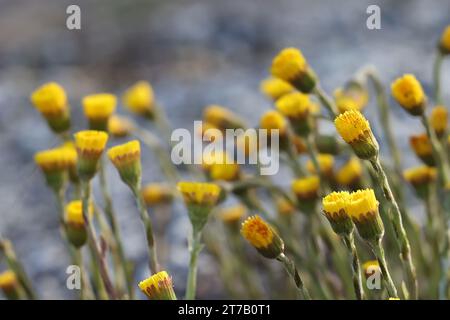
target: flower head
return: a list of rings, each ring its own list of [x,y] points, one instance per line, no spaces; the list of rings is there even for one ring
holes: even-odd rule
[[[78,200],[69,202],[66,206],[65,215],[65,220],[67,228],[67,232],[68,238],[71,244],[78,248],[82,246],[86,243],[87,237],[87,233],[85,227],[85,223],[83,213],[82,202]],[[93,215],[93,207],[91,203],[88,209],[88,219],[91,219]]]
[[[124,137],[130,134],[130,133],[133,129],[133,124],[130,120],[125,117],[116,115],[113,115],[109,118],[108,123],[108,132],[111,136],[119,138]]]
[[[42,151],[35,154],[35,161],[44,174],[46,179],[47,185],[56,191],[61,189],[66,181],[67,173],[69,169],[73,167],[77,161],[77,155],[75,151],[67,148],[58,148]]]
[[[307,135],[310,131],[312,126],[312,122],[310,120],[309,115],[311,112],[311,103],[308,95],[298,92],[293,92],[283,96],[277,100],[275,104],[278,111],[289,119],[296,133],[300,135]]]
[[[266,111],[268,112],[264,113],[260,120],[260,128],[268,130],[268,135],[269,137],[272,131],[273,130],[279,130],[279,137],[284,136],[287,132],[287,122],[285,118],[284,118],[282,114],[276,111]]]
[[[108,140],[108,134],[104,132],[100,131],[87,130],[85,131],[80,131],[74,135],[75,139],[75,145],[78,155],[78,161],[77,163],[78,173],[81,179],[89,180],[93,178],[93,177],[97,171],[99,163],[99,160],[105,148],[106,144]]]
[[[405,180],[411,184],[414,188],[419,197],[425,198],[428,194],[429,190],[429,185],[436,180],[437,173],[436,168],[427,166],[422,166],[410,168],[404,171],[403,175]]]
[[[344,191],[338,192],[332,192],[322,199],[323,211],[326,217],[330,223],[334,231],[338,234],[342,235],[346,235],[350,234],[353,230],[353,224],[351,218],[347,212],[347,207],[350,195],[348,192]]]
[[[113,147],[108,150],[108,156],[111,161],[119,172],[120,176],[124,182],[132,188],[136,188],[140,185],[141,177],[141,163],[140,159],[141,153],[140,144],[138,140],[134,140],[123,144]]]
[[[289,83],[278,78],[267,78],[261,82],[260,87],[261,92],[262,92],[268,97],[274,101],[275,101],[284,95],[293,91],[295,89]]]
[[[349,110],[338,116],[334,122],[339,135],[351,146],[358,157],[364,159],[369,159],[378,155],[379,147],[370,127],[370,125],[366,118],[358,111],[354,110]]]
[[[310,200],[318,198],[318,193],[320,185],[320,180],[317,175],[313,175],[308,177],[297,179],[292,182],[292,190],[299,200],[300,201]]]
[[[315,74],[308,65],[301,51],[295,48],[285,48],[277,54],[277,56],[272,60],[271,73],[274,77],[279,78],[289,83],[302,92],[307,93],[311,92],[315,87],[317,80]]]
[[[142,195],[143,199],[147,206],[155,206],[161,204],[170,203],[173,199],[173,192],[170,187],[165,184],[157,183],[153,183],[145,186],[142,191]]]
[[[376,198],[373,189],[366,189],[362,190],[359,190],[350,194],[346,208],[347,213],[350,215],[353,221],[356,226],[361,237],[367,240],[378,240],[384,235],[384,227],[378,211],[378,207],[379,203]]]
[[[362,166],[360,161],[357,157],[353,157],[337,171],[336,176],[336,180],[340,185],[352,187],[358,184],[362,176]]]
[[[351,82],[343,88],[339,88],[334,91],[334,96],[336,104],[340,113],[350,110],[355,110],[359,111],[363,109],[367,105],[368,101],[368,94],[367,90],[364,86],[357,82]]]
[[[436,133],[437,136],[442,137],[446,130],[448,125],[448,112],[446,107],[444,106],[436,106],[436,107],[432,109],[431,113],[430,122],[432,127]]]
[[[320,154],[317,156],[317,160],[319,164],[319,168],[321,172],[325,175],[329,177],[333,175],[334,157],[330,154]],[[316,169],[311,159],[306,164],[307,169],[310,173],[314,174],[317,174]]]
[[[257,249],[260,254],[267,258],[274,259],[281,255],[284,250],[284,244],[282,240],[271,226],[266,222],[258,215],[253,216],[248,218],[242,223],[241,233],[246,240],[253,246]]]
[[[31,101],[37,109],[47,121],[50,127],[54,132],[59,133],[67,131],[70,127],[70,119],[68,102],[65,90],[58,84],[54,82],[50,82],[43,85],[34,91],[31,96]]]
[[[110,117],[114,112],[116,108],[117,103],[117,99],[115,95],[107,93],[101,93],[99,94],[95,94],[84,97],[82,101],[83,106],[85,115],[89,122],[89,128],[92,130],[96,130],[107,131],[108,121]]]
[[[142,292],[151,300],[177,300],[173,287],[172,279],[166,271],[161,271],[142,281],[138,285]]]
[[[238,164],[234,160],[230,158],[227,152],[219,151],[214,150],[213,152],[206,152],[203,154],[202,165],[203,169],[208,173],[212,180],[218,180],[231,181],[235,180],[239,178],[240,168]]]
[[[414,75],[410,74],[405,74],[405,75],[397,79],[392,83],[391,88],[392,94],[398,103],[407,111],[412,115],[417,116],[423,114],[425,107],[426,103],[426,97],[421,85]]]
[[[440,51],[444,54],[450,54],[450,25],[448,26],[447,26],[442,34],[440,41],[439,46]]]
[[[128,89],[125,93],[123,97],[123,102],[126,107],[132,112],[146,117],[153,118],[155,98],[153,90],[150,84],[146,81],[139,81]]]
[[[246,207],[242,205],[237,205],[225,208],[224,208],[220,211],[219,215],[222,221],[226,224],[232,226],[234,226],[241,221],[242,218],[246,215],[247,211]]]
[[[242,119],[237,115],[230,110],[224,107],[217,105],[210,105],[205,108],[203,115],[203,120],[221,130],[229,129],[233,129],[244,128],[246,127]]]
[[[296,210],[295,206],[292,203],[292,202],[283,197],[278,197],[276,200],[276,206],[278,214],[282,216],[291,216]]]
[[[429,166],[433,166],[435,165],[435,161],[433,155],[432,146],[428,137],[427,134],[421,134],[419,135],[415,135],[410,137],[410,144],[412,148],[415,153],[423,162]]]

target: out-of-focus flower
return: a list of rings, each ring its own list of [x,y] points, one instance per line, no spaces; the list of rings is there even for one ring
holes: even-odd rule
[[[418,135],[415,135],[410,137],[410,144],[412,148],[415,153],[426,165],[430,166],[434,166],[435,164],[435,160],[433,156],[432,147],[432,146],[427,135],[428,134],[422,134]]]
[[[351,217],[358,230],[358,232],[363,239],[370,241],[377,241],[382,238],[384,231],[383,223],[379,214],[378,207],[379,203],[376,198],[373,189],[364,189],[351,193],[347,203],[346,211]]]
[[[338,155],[341,151],[341,147],[335,135],[331,135],[317,134],[316,137],[315,142],[317,149],[320,153],[327,153],[333,155]]]
[[[406,74],[401,77],[396,79],[391,86],[392,94],[398,103],[407,111],[412,115],[417,116],[421,115],[424,111],[426,106],[426,97],[421,85],[414,75],[410,74]]]
[[[63,186],[66,180],[68,170],[77,162],[77,155],[75,151],[67,148],[57,148],[53,149],[42,151],[35,154],[35,161],[44,174],[47,184],[51,188],[56,191],[60,190]]]
[[[20,286],[19,281],[15,273],[11,270],[7,270],[1,273],[0,274],[0,288],[8,299],[10,299],[14,300],[19,298],[19,294]]]
[[[276,200],[276,206],[278,214],[282,216],[290,216],[295,213],[296,209],[294,205],[289,201],[283,197],[278,197]]]
[[[145,117],[153,118],[154,114],[154,107],[155,101],[153,89],[149,82],[145,81],[139,81],[132,86],[124,93],[123,98],[123,102],[126,107],[132,112]]]
[[[108,121],[110,117],[114,112],[116,108],[117,103],[117,99],[115,95],[107,93],[99,93],[101,94],[96,94],[85,96],[82,100],[85,115],[88,120],[89,124],[89,129],[103,131],[107,131],[108,127]]]
[[[229,156],[227,152],[220,151],[216,151],[212,152],[206,152],[203,154],[202,165],[203,169],[208,173],[212,180],[216,180],[233,181],[239,178],[240,170],[239,164],[233,161]]]
[[[366,278],[367,278],[375,274],[381,275],[381,270],[379,264],[377,260],[369,260],[364,263],[362,267],[363,267],[363,271]]]
[[[173,192],[170,187],[165,184],[159,183],[152,183],[145,186],[142,190],[142,196],[144,201],[147,206],[154,206],[162,204],[166,204],[172,202],[173,198]]]
[[[437,106],[431,110],[430,122],[432,127],[436,133],[437,136],[442,137],[446,130],[448,125],[448,112],[445,106]]]
[[[303,154],[307,152],[307,147],[305,141],[300,137],[296,135],[293,135],[292,140],[292,144],[293,142],[297,154]]]
[[[270,78],[265,79],[261,82],[260,87],[261,92],[265,94],[266,96],[274,101],[275,101],[284,95],[289,93],[293,91],[294,89],[291,84],[278,78],[274,78],[270,77]]]
[[[308,214],[312,212],[316,205],[317,200],[319,196],[320,180],[316,174],[312,176],[306,177],[294,180],[292,183],[291,188],[296,197],[298,201],[298,205],[301,210]]]
[[[72,160],[69,165],[68,171],[69,175],[69,178],[72,183],[79,183],[79,179],[77,171],[77,162],[78,158],[76,149],[74,141],[68,140],[61,145],[60,148],[65,148],[71,152],[73,156]]]
[[[360,160],[356,157],[352,157],[349,161],[342,166],[337,172],[335,176],[338,183],[343,186],[349,187],[358,186],[362,176],[362,166]]]
[[[357,82],[352,81],[347,84],[344,88],[339,88],[334,91],[334,96],[336,104],[340,113],[350,110],[355,110],[359,111],[363,109],[367,105],[369,97],[367,89],[364,86]]]
[[[379,149],[378,143],[373,135],[370,125],[366,118],[358,111],[354,110],[349,110],[338,116],[334,121],[337,130],[341,137],[351,146],[358,157],[362,159],[371,159],[378,155]]]
[[[298,92],[293,92],[283,96],[277,100],[275,104],[278,111],[282,114],[289,119],[295,132],[300,135],[305,136],[311,131],[313,123],[311,118],[309,117],[310,113],[310,107],[311,103],[308,95]]]
[[[87,238],[87,234],[82,209],[82,202],[78,200],[69,202],[66,206],[65,215],[66,228],[67,234],[69,240],[72,245],[78,248],[82,246],[86,243]],[[93,208],[92,203],[88,209],[88,219],[91,219],[93,215]]]
[[[450,25],[446,27],[441,36],[439,46],[440,51],[444,54],[450,54]]]
[[[108,156],[111,161],[114,165],[118,171],[123,182],[127,184],[132,189],[136,188],[140,185],[141,177],[141,153],[140,144],[138,140],[135,140],[113,147],[108,150]]]
[[[212,124],[207,122],[202,122],[202,126],[199,129],[198,135],[201,137],[203,141],[214,142],[217,138],[221,139],[223,136],[223,131]]]
[[[277,55],[273,60],[271,68],[271,73],[274,77],[279,78],[289,83],[303,93],[309,93],[314,89],[317,82],[317,78],[315,74],[308,64],[301,51],[295,48],[285,48],[277,54]]]
[[[349,235],[354,229],[352,220],[346,210],[348,203],[350,195],[347,191],[342,191],[338,192],[332,192],[322,199],[323,211],[330,224],[335,232],[340,235]]]
[[[288,126],[286,119],[284,118],[282,114],[276,111],[268,111],[263,114],[263,115],[260,120],[260,128],[268,130],[268,136],[270,137],[272,130],[279,130],[279,134],[280,138],[286,135]]]
[[[166,271],[161,271],[142,281],[138,285],[142,292],[151,300],[177,300],[173,287],[172,279]]]
[[[133,123],[128,119],[126,117],[115,115],[113,115],[109,118],[108,123],[108,133],[113,137],[119,138],[128,136],[130,134],[134,127]]]
[[[210,105],[205,108],[203,115],[203,121],[212,125],[221,130],[232,129],[245,128],[246,126],[241,118],[230,110],[224,107],[217,105]]]
[[[319,168],[324,175],[328,177],[332,177],[333,175],[334,158],[332,155],[328,154],[318,154],[317,159],[319,164]],[[310,173],[314,174],[318,174],[316,170],[312,161],[313,160],[308,160],[306,164],[307,169]]]
[[[246,207],[242,205],[237,205],[225,208],[224,208],[219,212],[219,216],[224,223],[229,226],[234,227],[238,226],[238,225],[242,218],[246,215],[247,211]]]
[[[246,240],[254,247],[255,247],[260,254],[267,258],[271,259],[275,259],[283,253],[284,249],[284,242],[278,235],[274,229],[258,215],[253,216],[248,218],[242,223],[241,233]]]
[[[83,180],[88,180],[92,179],[95,175],[97,171],[99,163],[100,158],[105,148],[106,144],[108,140],[108,134],[104,132],[100,131],[88,130],[78,132],[74,135],[75,139],[75,144],[78,156],[77,166],[79,178]]]
[[[429,185],[436,180],[437,173],[435,168],[427,166],[418,166],[420,167],[415,167],[405,170],[403,175],[405,180],[411,184],[414,188],[418,196],[425,199],[428,194],[429,190]]]
[[[31,96],[31,100],[34,105],[46,120],[50,128],[56,133],[62,133],[68,131],[70,128],[70,113],[66,93],[64,89],[58,84],[54,82],[50,82],[43,85],[34,91]]]

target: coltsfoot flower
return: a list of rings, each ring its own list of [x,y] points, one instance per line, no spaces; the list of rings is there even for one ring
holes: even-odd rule
[[[450,54],[450,25],[448,26],[447,26],[442,34],[439,44],[439,48],[442,54]]]
[[[247,211],[246,207],[242,205],[237,205],[225,208],[224,208],[220,211],[219,216],[224,223],[225,224],[229,226],[234,227],[238,225],[242,218],[246,215]]]
[[[108,127],[108,121],[110,117],[114,112],[116,108],[117,103],[117,99],[115,95],[107,93],[99,93],[101,94],[96,94],[85,96],[82,100],[85,115],[88,120],[89,124],[89,129],[103,131],[107,131]]]
[[[273,60],[271,68],[271,73],[274,77],[279,78],[289,83],[303,93],[310,93],[315,87],[317,82],[317,78],[315,74],[308,64],[301,51],[295,48],[285,48],[277,54],[277,55]]]
[[[110,148],[107,153],[109,158],[114,165],[118,171],[123,182],[127,184],[132,189],[140,187],[141,177],[141,153],[140,144],[138,140],[134,140],[129,142]]]
[[[415,153],[426,165],[430,166],[434,166],[435,164],[435,160],[433,156],[432,146],[427,135],[428,134],[421,134],[419,135],[415,135],[410,137],[410,144],[412,148]]]
[[[354,229],[352,220],[350,216],[347,212],[347,207],[350,195],[347,191],[341,191],[339,192],[332,192],[322,199],[323,211],[334,231],[336,233],[340,235],[349,235]]]
[[[403,175],[405,180],[411,184],[414,188],[417,194],[424,199],[428,195],[429,189],[429,185],[436,180],[437,173],[436,168],[427,166],[418,166],[420,167],[415,167],[405,170]]]
[[[347,84],[344,88],[339,88],[334,91],[334,97],[336,105],[340,113],[350,110],[355,110],[360,111],[367,105],[369,97],[367,89],[363,85],[358,82],[352,81]]]
[[[370,241],[378,241],[384,234],[384,226],[378,211],[379,203],[376,198],[373,189],[365,189],[363,190],[359,190],[350,194],[347,206],[347,212],[351,217],[357,228],[358,232],[363,239]]]
[[[420,83],[413,74],[406,74],[398,78],[392,83],[391,88],[392,94],[395,99],[406,111],[415,116],[419,116],[423,114],[426,106],[426,97],[422,87]]]
[[[171,188],[165,184],[159,183],[152,183],[145,186],[142,190],[142,196],[144,201],[146,205],[150,207],[163,204],[167,204],[173,201],[173,192]]]
[[[18,299],[19,297],[20,284],[16,275],[12,270],[7,270],[1,273],[0,274],[0,288],[8,299]]]
[[[214,207],[219,199],[221,188],[217,185],[212,183],[192,182],[179,182],[177,185],[178,190],[182,195],[185,203],[188,209],[189,217],[194,230],[194,234],[199,231],[202,230],[207,221],[212,208]]]
[[[317,200],[319,196],[320,180],[316,174],[312,176],[306,177],[294,180],[291,186],[293,192],[297,198],[299,207],[306,213],[310,213],[314,208]]]
[[[260,87],[261,92],[265,94],[266,96],[274,101],[275,101],[284,95],[292,92],[294,89],[291,84],[278,78],[274,78],[270,77],[270,78],[265,79],[261,82]]]
[[[352,188],[360,185],[360,181],[362,176],[362,166],[360,161],[357,157],[353,157],[343,165],[337,172],[335,176],[338,184],[348,187]]]
[[[319,164],[319,168],[324,175],[328,177],[333,177],[333,175],[334,157],[332,155],[328,154],[318,154],[317,159]],[[313,160],[308,160],[306,164],[307,169],[310,173],[314,174],[318,174],[312,161]]]
[[[246,240],[254,247],[255,247],[260,254],[267,258],[271,259],[275,259],[283,253],[284,249],[284,242],[278,235],[274,229],[258,215],[253,216],[248,218],[242,223],[241,233]]]
[[[166,271],[161,271],[142,281],[138,285],[142,292],[151,300],[177,300],[173,287],[172,279]]]
[[[152,119],[154,116],[154,107],[155,101],[153,89],[149,82],[145,81],[139,81],[132,86],[124,93],[123,98],[123,102],[126,107],[132,112],[145,117]]]
[[[203,115],[203,120],[221,130],[232,129],[244,128],[246,127],[243,120],[237,115],[230,110],[222,106],[216,105],[210,105],[205,108]]]
[[[282,114],[289,119],[295,132],[300,135],[305,136],[311,131],[313,123],[311,118],[309,116],[311,112],[310,108],[311,104],[310,100],[308,95],[298,92],[293,92],[285,95],[278,99],[275,103],[277,110]]]
[[[272,130],[277,130],[280,138],[280,142],[286,139],[288,132],[288,124],[286,120],[281,113],[272,110],[264,113],[260,120],[260,127],[267,130],[268,137],[270,138]]]
[[[443,135],[446,131],[448,124],[448,112],[446,107],[444,106],[437,106],[431,110],[430,123],[435,132],[438,137],[442,137]]]
[[[66,206],[65,217],[67,235],[69,240],[72,245],[78,248],[83,246],[86,242],[87,238],[87,233],[84,219],[82,209],[82,202],[78,200],[69,202]],[[91,219],[93,215],[93,208],[92,203],[88,209],[88,219]]]
[[[133,123],[127,118],[122,116],[114,115],[113,115],[109,118],[108,123],[108,133],[113,137],[120,138],[128,136],[130,134],[134,127]]]
[[[75,139],[75,146],[77,151],[78,157],[77,166],[79,178],[83,180],[88,180],[92,179],[95,175],[97,171],[99,165],[99,161],[108,140],[108,134],[101,131],[88,130],[84,131],[80,131],[74,135]]]
[[[334,121],[337,130],[341,137],[351,146],[358,157],[362,159],[371,159],[377,156],[379,152],[379,148],[378,143],[373,135],[370,125],[366,118],[358,111],[354,110],[349,110],[338,116]]]
[[[34,91],[31,96],[31,101],[36,108],[46,120],[50,128],[56,133],[60,133],[67,132],[70,128],[70,114],[66,92],[60,85],[54,82],[50,82],[43,85]]]
[[[48,186],[57,191],[61,189],[66,181],[67,174],[69,169],[74,166],[77,161],[77,156],[76,152],[72,149],[60,147],[58,148],[42,151],[35,154],[35,161],[44,174]]]
[[[212,152],[203,152],[202,167],[209,175],[212,180],[234,181],[238,179],[240,175],[240,166],[232,159],[230,157],[228,153],[223,151],[216,151]]]
[[[362,267],[363,267],[363,271],[366,278],[370,278],[368,277],[375,275],[373,274],[377,274],[381,276],[381,271],[379,263],[377,260],[369,260],[364,263]]]

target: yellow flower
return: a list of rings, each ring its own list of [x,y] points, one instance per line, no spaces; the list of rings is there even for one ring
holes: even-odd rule
[[[327,176],[332,176],[333,174],[334,158],[332,155],[328,154],[319,154],[317,158],[321,172]],[[313,174],[317,174],[313,163],[312,160],[308,160],[306,165],[309,172]]]
[[[31,101],[39,112],[40,112],[47,121],[50,127],[54,132],[59,133],[67,131],[70,127],[70,119],[68,102],[65,90],[58,84],[54,82],[50,82],[43,85],[34,91],[31,96]]]
[[[349,200],[347,204],[346,210],[356,226],[361,237],[367,240],[380,240],[384,233],[384,227],[378,211],[379,203],[376,198],[373,189],[366,189],[362,190],[359,190],[350,194]]]
[[[287,122],[283,115],[276,111],[268,111],[262,115],[260,122],[260,128],[268,130],[268,136],[270,136],[272,130],[279,130],[279,135],[280,137],[286,134],[287,130]]]
[[[336,176],[336,180],[340,185],[347,186],[352,186],[358,183],[362,175],[362,168],[361,163],[359,159],[355,157],[352,157],[348,162],[337,171]]]
[[[75,150],[68,148],[62,147],[52,149],[39,152],[35,154],[35,162],[44,172],[49,173],[57,171],[62,171],[67,170],[75,165],[77,160],[77,155]]]
[[[274,259],[281,255],[284,250],[284,243],[272,227],[257,215],[247,218],[242,224],[241,233],[246,240],[253,246],[264,256],[267,258]]]
[[[230,129],[245,128],[245,125],[240,117],[227,108],[217,105],[210,105],[205,108],[203,115],[203,120],[221,130]]]
[[[442,136],[445,132],[447,128],[448,122],[448,112],[445,106],[436,106],[436,107],[432,109],[430,120],[431,125],[432,127],[435,131],[438,136]]]
[[[404,171],[404,176],[405,180],[414,185],[418,185],[427,184],[435,180],[436,178],[436,168],[427,166],[418,166],[420,167],[416,167],[410,168]]]
[[[332,192],[322,199],[323,211],[330,224],[335,232],[340,235],[346,235],[350,234],[353,230],[353,224],[351,219],[347,211],[347,207],[350,195],[347,191],[342,191],[338,192]]]
[[[309,116],[311,112],[311,102],[308,95],[298,92],[293,92],[288,94],[287,94],[280,98],[275,102],[276,107],[278,111],[289,119],[296,133],[300,135],[307,135],[311,130],[313,124]]]
[[[211,179],[216,180],[232,181],[238,179],[239,175],[240,169],[239,165],[232,160],[226,152],[220,151],[216,151],[212,152],[206,152],[203,154],[202,165],[203,169],[209,173]]]
[[[187,204],[204,205],[211,206],[215,205],[219,197],[220,193],[220,187],[217,185],[212,183],[192,182],[179,182],[177,185],[178,190],[180,191],[184,199]]]
[[[429,166],[433,166],[435,165],[435,161],[434,159],[432,150],[432,146],[427,135],[428,134],[421,134],[419,135],[415,135],[410,137],[410,144],[415,153],[423,162]]]
[[[0,274],[0,288],[4,291],[8,291],[15,288],[18,284],[18,280],[16,274],[11,270],[7,270],[1,273]]]
[[[242,219],[246,214],[247,210],[245,206],[241,205],[237,205],[226,208],[224,208],[221,210],[219,215],[223,222],[230,225],[234,225]]]
[[[260,85],[260,90],[268,97],[275,101],[284,95],[293,91],[294,89],[289,83],[278,78],[267,78],[262,81]]]
[[[294,205],[283,197],[278,197],[276,200],[276,206],[278,214],[279,214],[283,216],[289,216],[293,214],[296,210]]]
[[[277,55],[273,60],[271,68],[271,73],[274,77],[279,78],[291,84],[302,92],[307,93],[311,92],[314,88],[317,80],[315,75],[308,65],[301,51],[295,48],[285,48],[277,54]]]
[[[318,176],[314,175],[308,177],[297,179],[292,182],[292,190],[296,196],[300,201],[316,199],[318,197],[318,193],[320,185],[320,180]]]
[[[367,105],[368,101],[368,93],[366,89],[360,84],[355,82],[351,82],[344,88],[339,88],[334,91],[334,95],[335,101],[340,113],[350,110],[355,110],[359,111],[363,109]]]
[[[142,196],[147,206],[152,206],[160,204],[167,203],[171,202],[173,198],[173,193],[170,187],[164,184],[158,183],[153,183],[145,186],[142,191]]]
[[[83,213],[82,208],[82,202],[78,200],[69,202],[66,206],[65,214],[66,230],[68,239],[73,246],[79,248],[85,244],[87,240],[87,235]],[[88,219],[92,219],[94,211],[91,203],[88,208]]]
[[[223,136],[221,129],[210,123],[206,122],[202,122],[202,126],[198,128],[200,129],[198,133],[199,135],[203,140],[204,141],[213,142],[217,139],[221,139]]]
[[[376,260],[369,260],[364,263],[362,267],[365,277],[367,278],[371,276],[376,273],[376,274],[381,275],[381,270],[379,264],[380,263]]]
[[[368,121],[359,111],[353,110],[349,110],[339,115],[334,122],[339,135],[351,146],[358,157],[364,159],[369,159],[378,155],[379,146],[373,134]]]
[[[142,281],[138,285],[142,292],[151,300],[177,300],[173,287],[172,279],[166,271],[161,271]]]
[[[402,77],[398,78],[392,83],[391,88],[392,94],[398,103],[406,110],[413,115],[420,115],[424,113],[426,99],[425,94],[419,81],[411,74],[406,74]]]
[[[97,170],[99,164],[99,160],[103,152],[107,142],[108,138],[108,134],[104,132],[100,131],[87,130],[85,131],[80,131],[74,135],[75,139],[75,144],[78,155],[78,160],[77,164],[78,172],[79,177],[84,180],[89,180],[93,178]]]
[[[108,156],[111,161],[119,172],[120,176],[124,182],[132,188],[136,188],[140,185],[141,175],[141,164],[140,157],[141,153],[140,144],[138,140],[134,140],[123,144],[113,147],[108,150]]]
[[[144,116],[151,117],[153,116],[155,99],[153,90],[150,84],[146,81],[139,81],[131,87],[126,91],[123,97],[123,102],[126,107],[132,112]]]
[[[90,120],[101,120],[108,119],[114,112],[116,108],[117,103],[117,99],[115,95],[107,93],[99,93],[101,94],[96,94],[85,96],[82,100],[85,116]]]
[[[450,25],[448,26],[447,26],[442,34],[440,41],[439,47],[442,53],[445,54],[449,54],[450,52]]]
[[[134,127],[132,122],[128,119],[125,117],[120,116],[116,115],[113,115],[109,118],[108,123],[108,131],[111,136],[119,138],[124,137],[130,134]]]

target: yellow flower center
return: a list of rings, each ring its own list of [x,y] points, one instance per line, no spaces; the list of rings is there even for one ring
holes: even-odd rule
[[[375,196],[373,189],[365,189],[363,190],[359,190],[350,194],[350,197],[348,198],[347,213],[353,218],[359,219],[363,216],[370,212],[378,212],[378,202]]]
[[[366,118],[358,111],[354,110],[349,110],[338,116],[335,120],[335,125],[338,132],[343,139],[348,143],[352,142],[363,136],[365,132],[370,131],[370,125]]]
[[[246,219],[242,224],[241,232],[245,239],[247,239],[254,247],[259,248],[266,248],[272,243],[274,235],[272,228],[263,220],[259,216],[255,215]]]
[[[342,192],[333,192],[325,197],[323,198],[322,202],[324,211],[330,213],[338,213],[342,210],[346,211],[347,204],[349,200],[350,195],[349,193],[345,191],[340,191]]]

